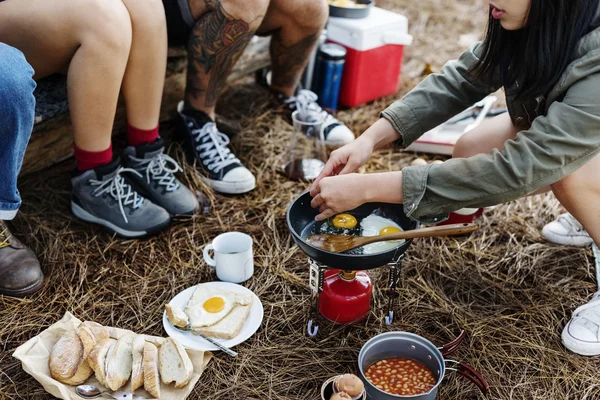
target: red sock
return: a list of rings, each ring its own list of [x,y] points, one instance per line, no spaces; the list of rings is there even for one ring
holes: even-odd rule
[[[159,135],[159,124],[154,129],[148,130],[144,130],[136,128],[129,124],[128,123],[127,133],[128,141],[131,146],[138,146],[144,144],[152,143],[158,139]]]
[[[112,150],[112,142],[107,149],[102,151],[96,152],[92,152],[80,149],[74,144],[74,150],[76,161],[76,165],[77,170],[82,171],[90,170],[99,166],[105,165],[110,163],[112,159],[113,155]]]

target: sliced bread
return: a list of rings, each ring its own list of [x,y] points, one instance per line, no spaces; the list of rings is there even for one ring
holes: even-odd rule
[[[145,344],[145,339],[143,335],[139,335],[134,338],[132,349],[132,362],[131,385],[131,390],[132,392],[143,386],[144,379],[143,372],[143,355]]]
[[[135,335],[132,334],[119,338],[113,349],[107,355],[105,368],[106,376],[105,375],[106,384],[111,390],[115,391],[121,388],[130,379],[132,370],[132,346]]]
[[[184,347],[175,340],[171,338],[167,338],[161,347],[159,353],[159,369],[162,382],[165,384],[175,383],[175,388],[182,388],[188,384],[193,374],[193,365]]]
[[[159,358],[157,346],[149,342],[144,343],[143,362],[143,372],[144,382],[143,380],[144,389],[152,396],[157,399],[159,399],[161,395],[160,386],[159,367]]]
[[[246,305],[236,305],[226,317],[214,325],[208,327],[198,328],[193,328],[202,335],[214,338],[229,339],[235,338],[241,330],[250,312],[252,304],[252,298],[250,297]]]
[[[95,377],[103,386],[107,386],[105,378],[106,374],[105,369],[106,362],[106,358],[108,354],[115,346],[117,341],[113,339],[108,338],[100,341],[92,350],[88,358],[88,362],[90,366],[95,373]]]
[[[171,306],[170,304],[166,304],[165,309],[168,319],[171,324],[176,327],[186,328],[189,324],[189,320],[187,314],[181,309],[175,306]]]
[[[59,339],[53,347],[48,361],[51,374],[52,377],[60,382],[64,382],[75,377],[83,360],[83,345],[78,334],[74,331],[66,331]]]
[[[100,342],[110,337],[108,329],[101,325],[97,323],[90,321],[84,321],[79,327],[78,333],[83,344],[84,354],[84,359],[88,360],[87,359],[89,355],[95,346]]]

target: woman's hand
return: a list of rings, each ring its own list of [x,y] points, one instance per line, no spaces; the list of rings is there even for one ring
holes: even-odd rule
[[[367,138],[359,137],[354,141],[332,152],[329,159],[320,174],[316,179],[311,187],[311,194],[316,187],[323,178],[338,175],[350,174],[356,171],[370,159],[372,155],[374,147],[371,141]]]
[[[347,174],[343,175],[333,176],[322,178],[311,191],[313,198],[310,205],[314,208],[318,208],[320,213],[315,219],[318,221],[326,219],[341,212],[353,209],[366,202],[368,187],[368,175],[352,174]]]
[[[312,197],[311,206],[319,209],[320,214],[314,218],[318,221],[323,220],[342,212],[351,210],[367,202],[381,202],[399,204],[403,203],[402,170],[393,172],[364,174],[350,174],[327,177],[318,182],[311,192]]]

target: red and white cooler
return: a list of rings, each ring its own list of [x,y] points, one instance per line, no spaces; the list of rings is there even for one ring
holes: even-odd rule
[[[346,48],[347,52],[340,92],[339,102],[346,106],[353,107],[397,92],[399,86],[404,47],[412,44],[413,37],[408,34],[408,21],[406,16],[379,8],[373,7],[369,16],[361,19],[353,19],[330,17],[327,28],[328,41],[342,45]]]

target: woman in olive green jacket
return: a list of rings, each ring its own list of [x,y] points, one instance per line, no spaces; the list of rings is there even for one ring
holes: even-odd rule
[[[404,211],[411,218],[425,222],[439,221],[448,213],[462,208],[491,206],[541,191],[552,190],[563,206],[580,221],[596,244],[600,244],[600,21],[599,0],[494,0],[490,3],[489,22],[486,38],[461,55],[458,61],[448,63],[439,73],[431,75],[403,98],[384,111],[381,118],[354,142],[333,152],[322,173],[312,186],[313,206],[320,209],[319,220],[356,207],[362,203],[376,201],[404,204]],[[360,175],[352,173],[368,161],[373,151],[393,142],[404,148],[428,131],[501,87],[505,88],[509,113],[495,118],[462,136],[454,149],[454,158],[442,164],[407,167],[403,171]],[[598,306],[597,315],[590,325],[588,309],[578,310],[563,334],[563,341],[568,348],[581,354],[600,354],[600,300],[600,294],[587,307]],[[586,326],[598,326],[592,332]]]

